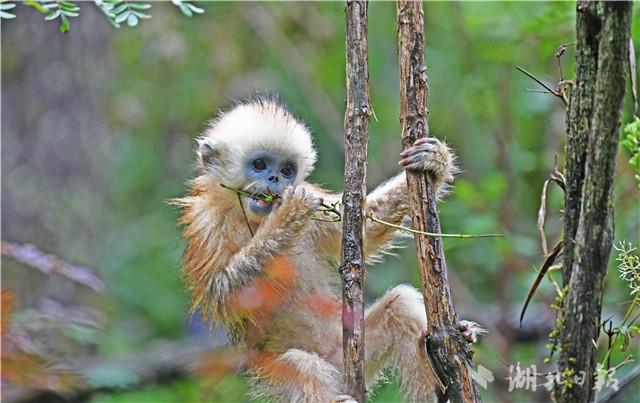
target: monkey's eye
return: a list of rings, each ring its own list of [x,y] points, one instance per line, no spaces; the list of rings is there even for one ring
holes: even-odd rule
[[[253,167],[257,170],[262,170],[266,169],[266,164],[264,160],[262,159],[257,159],[252,162]]]
[[[284,176],[289,177],[294,174],[295,168],[294,163],[288,162],[282,167],[281,172]]]

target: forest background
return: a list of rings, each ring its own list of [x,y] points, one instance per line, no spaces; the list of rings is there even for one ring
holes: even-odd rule
[[[87,269],[82,281],[36,270],[11,258],[2,258],[3,316],[19,342],[32,346],[35,358],[54,357],[59,366],[84,368],[83,380],[106,392],[90,392],[95,402],[172,401],[242,401],[247,383],[213,353],[198,377],[175,376],[158,382],[141,382],[135,362],[194,345],[223,345],[224,332],[208,333],[200,321],[187,315],[187,295],[180,278],[180,256],[184,245],[176,228],[177,211],[164,202],[185,192],[185,181],[193,175],[193,139],[217,110],[256,90],[278,92],[315,132],[320,161],[311,179],[338,191],[343,184],[344,14],[342,3],[206,3],[196,3],[206,12],[188,19],[169,3],[152,5],[150,20],[140,20],[139,26],[115,29],[91,3],[80,3],[81,17],[71,19],[68,34],[59,33],[57,22],[44,22],[39,11],[20,5],[12,11],[18,18],[2,22],[2,240],[31,245]],[[519,328],[518,315],[543,259],[536,222],[542,187],[559,156],[561,166],[565,134],[565,109],[558,97],[527,90],[541,87],[514,68],[518,64],[552,85],[560,80],[555,51],[575,39],[575,4],[570,2],[518,3],[429,3],[424,4],[431,132],[455,149],[462,169],[451,195],[439,206],[444,233],[506,233],[503,239],[444,240],[456,310],[461,317],[478,321],[492,332],[476,347],[474,362],[494,372],[495,379],[482,394],[489,401],[545,401],[545,391],[509,390],[509,366],[545,368],[548,336],[555,322],[554,288],[545,280]],[[394,2],[372,3],[369,9],[369,54],[371,101],[376,116],[370,123],[369,188],[399,171],[399,95]],[[619,148],[616,182],[616,239],[640,245],[639,193],[628,151]],[[420,284],[412,243],[407,248],[367,271],[366,296],[370,302],[397,282]],[[607,280],[602,318],[622,318],[630,300],[628,284],[619,278],[613,251]],[[3,348],[3,392],[18,392],[44,386],[12,375],[38,372],[43,368],[26,360],[6,361]],[[550,245],[561,238],[562,190],[551,187],[549,192],[546,229]],[[73,387],[78,380],[49,369],[37,378],[51,381],[45,387]],[[376,392],[373,401],[398,401],[398,385],[393,381]],[[573,49],[570,45],[561,60],[566,77],[573,77]],[[615,365],[638,350],[637,338],[625,353],[616,349],[610,360]],[[639,11],[635,4],[632,32],[636,45],[640,36]],[[622,123],[632,119],[633,103],[628,90]],[[619,369],[620,378],[637,364],[632,363]]]

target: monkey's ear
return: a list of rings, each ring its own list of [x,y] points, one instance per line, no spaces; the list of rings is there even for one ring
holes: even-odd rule
[[[212,168],[217,166],[221,164],[222,150],[222,146],[217,142],[207,137],[201,137],[196,140],[197,142],[197,147],[196,152],[199,166],[203,169]]]

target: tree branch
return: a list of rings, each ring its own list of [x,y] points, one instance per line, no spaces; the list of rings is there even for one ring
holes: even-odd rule
[[[416,235],[414,239],[416,244],[426,310],[429,325],[427,343],[428,351],[440,379],[447,389],[440,398],[444,401],[449,399],[453,402],[469,402],[480,401],[480,395],[471,377],[471,351],[457,328],[458,321],[452,302],[443,252],[441,238]],[[405,149],[413,145],[416,139],[428,136],[427,93],[427,71],[424,59],[424,27],[422,3],[408,0],[397,0],[398,46],[400,69],[400,118],[402,126],[402,144]],[[418,231],[433,233],[440,233],[439,217],[437,213],[435,191],[432,181],[428,174],[420,172],[407,172],[407,179],[413,226]]]
[[[595,362],[595,342],[598,338],[604,281],[613,238],[613,188],[620,123],[620,112],[625,90],[626,68],[628,60],[631,14],[631,2],[598,2],[580,1],[577,7],[576,83],[572,92],[568,118],[567,167],[567,190],[565,202],[564,267],[563,280],[569,287],[564,308],[560,336],[561,352],[557,370],[566,377],[584,374],[585,381],[581,384],[566,382],[554,386],[554,398],[559,402],[587,402],[593,400]]]
[[[346,107],[344,124],[345,134],[345,183],[342,203],[344,207],[342,225],[343,230],[341,271],[343,287],[343,297],[342,306],[344,381],[346,392],[359,402],[363,403],[365,399],[364,366],[364,302],[363,297],[364,269],[363,241],[366,188],[365,184],[367,159],[368,127],[370,113],[368,80],[367,1],[355,1],[347,0],[345,8],[346,18]]]

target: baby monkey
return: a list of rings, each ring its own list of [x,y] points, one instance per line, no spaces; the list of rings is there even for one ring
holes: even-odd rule
[[[190,182],[190,194],[174,202],[182,208],[181,222],[187,244],[183,257],[184,277],[192,296],[193,309],[200,308],[206,318],[223,324],[235,342],[244,344],[251,352],[251,394],[276,401],[297,402],[318,402],[347,401],[350,397],[342,395],[342,339],[339,276],[334,264],[340,260],[341,223],[324,219],[317,212],[325,206],[338,206],[342,196],[305,181],[316,163],[316,153],[310,132],[279,100],[270,97],[256,96],[240,102],[211,122],[198,140],[197,153],[198,176]],[[422,402],[435,400],[438,382],[427,361],[423,331],[428,327],[422,294],[409,285],[397,285],[365,310],[365,377],[369,391],[384,378],[383,370],[389,369],[398,373],[408,401]],[[405,170],[422,170],[430,173],[441,196],[456,171],[453,154],[445,144],[433,137],[419,140],[402,154],[401,164]],[[366,214],[399,225],[409,211],[405,172],[384,183],[366,197]],[[393,246],[396,229],[373,221],[366,221],[364,238],[366,259],[375,261]],[[470,342],[484,332],[476,323],[463,321],[460,329]]]

